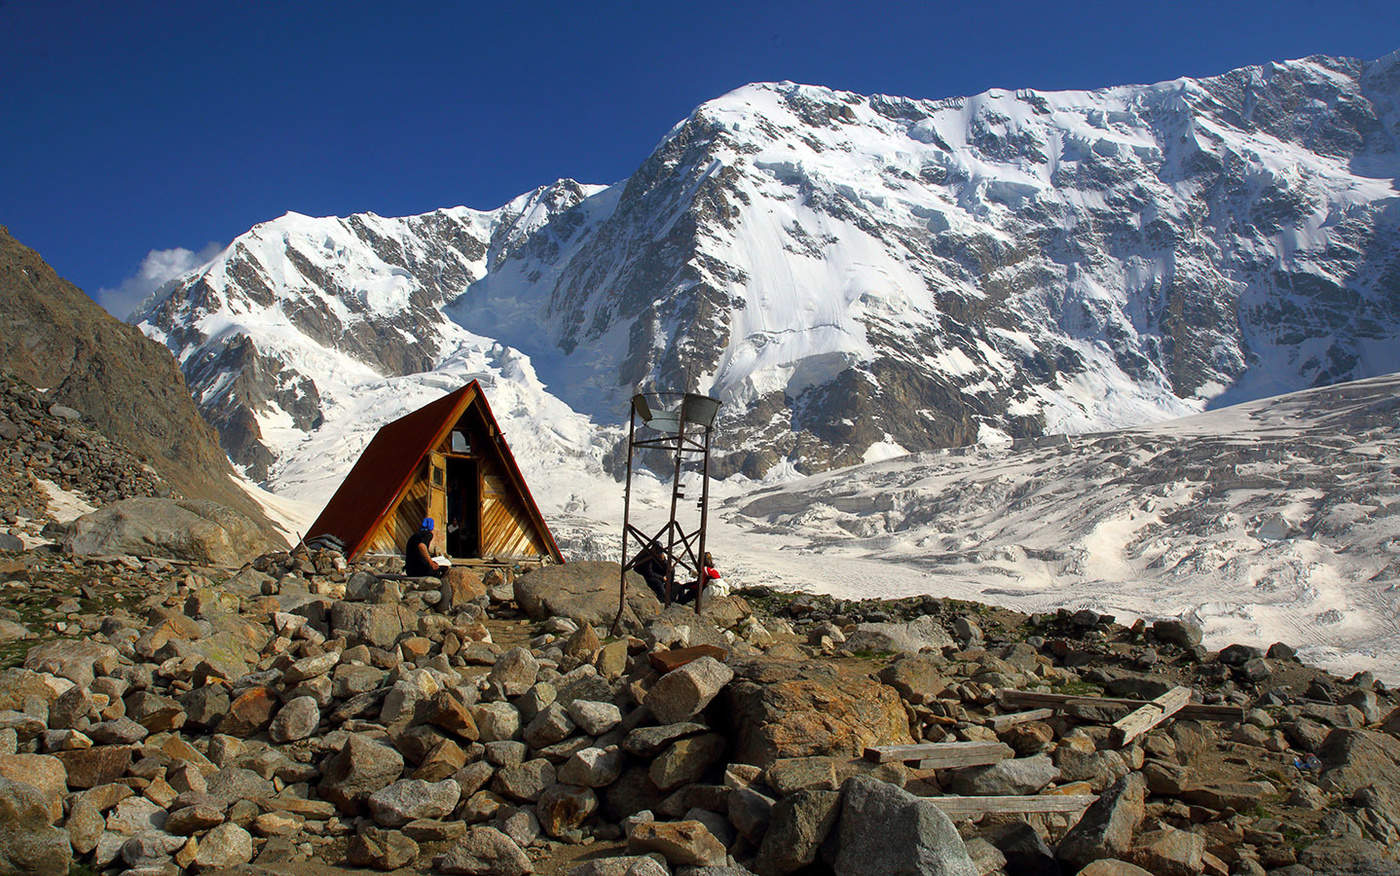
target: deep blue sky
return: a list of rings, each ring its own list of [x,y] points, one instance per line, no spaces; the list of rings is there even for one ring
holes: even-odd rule
[[[1320,53],[1375,58],[1400,48],[1400,15],[1393,0],[1036,3],[697,2],[423,3],[409,2],[67,2],[63,0],[0,0],[0,222],[90,295],[130,278],[151,250],[200,249],[289,210],[318,215],[366,211],[399,216],[459,204],[487,210],[557,177],[607,184],[629,176],[665,132],[697,105],[747,82],[787,79],[860,92],[935,98],[999,88],[1087,88],[1213,74],[1243,65]]]

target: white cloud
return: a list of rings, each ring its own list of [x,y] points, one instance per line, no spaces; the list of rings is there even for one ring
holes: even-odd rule
[[[225,245],[210,241],[197,253],[182,247],[163,250],[151,250],[143,259],[136,272],[125,279],[115,288],[103,287],[98,290],[97,300],[109,313],[124,320],[150,295],[167,282],[202,265],[221,251]]]

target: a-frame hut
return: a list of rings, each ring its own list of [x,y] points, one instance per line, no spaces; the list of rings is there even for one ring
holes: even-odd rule
[[[564,561],[502,435],[478,382],[473,382],[381,428],[307,534],[307,541],[326,534],[340,539],[350,559],[367,554],[400,554],[424,517],[433,517],[437,523],[433,551],[455,558],[501,561],[533,560]]]

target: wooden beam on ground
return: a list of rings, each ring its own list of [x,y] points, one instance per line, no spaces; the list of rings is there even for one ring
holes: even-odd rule
[[[1115,747],[1120,747],[1134,740],[1182,710],[1190,701],[1192,689],[1179,685],[1135,710],[1113,724],[1111,738]]]
[[[702,644],[689,647],[651,652],[649,656],[650,663],[659,673],[664,674],[669,672],[703,656],[709,656],[723,663],[728,658],[728,651],[715,645]]]
[[[987,720],[993,730],[999,733],[1012,726],[1046,719],[1054,716],[1054,710],[1049,708],[1041,708],[1009,714],[992,716]]]
[[[1009,746],[999,742],[972,741],[945,743],[926,743],[911,745],[881,746],[867,748],[864,753],[865,759],[880,763],[895,761],[904,762],[917,762],[917,769],[932,769],[988,765],[1013,757],[1015,752]]]
[[[936,796],[923,798],[937,805],[943,812],[951,817],[968,816],[978,816],[990,813],[1073,813],[1087,808],[1099,799],[1097,795],[1066,795],[1047,794],[1028,796]]]
[[[1143,700],[1090,696],[1069,695],[1008,689],[1000,689],[997,694],[1003,703],[1014,706],[1031,706],[1055,708],[1074,707],[1094,707],[1113,706],[1135,708],[1146,705],[1148,701]],[[1177,713],[1179,717],[1204,720],[1243,722],[1244,710],[1242,706],[1189,703]]]

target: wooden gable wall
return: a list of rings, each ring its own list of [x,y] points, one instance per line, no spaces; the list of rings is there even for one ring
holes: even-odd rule
[[[453,428],[468,435],[473,452],[469,455],[479,464],[481,475],[481,557],[528,557],[549,555],[549,549],[537,531],[517,490],[513,485],[490,425],[477,407],[469,405]],[[366,549],[372,553],[391,554],[400,552],[411,536],[416,533],[423,518],[429,515],[429,498],[430,454],[425,453],[412,479],[399,497],[395,506],[369,540]],[[442,442],[430,450],[451,455],[451,429]]]

